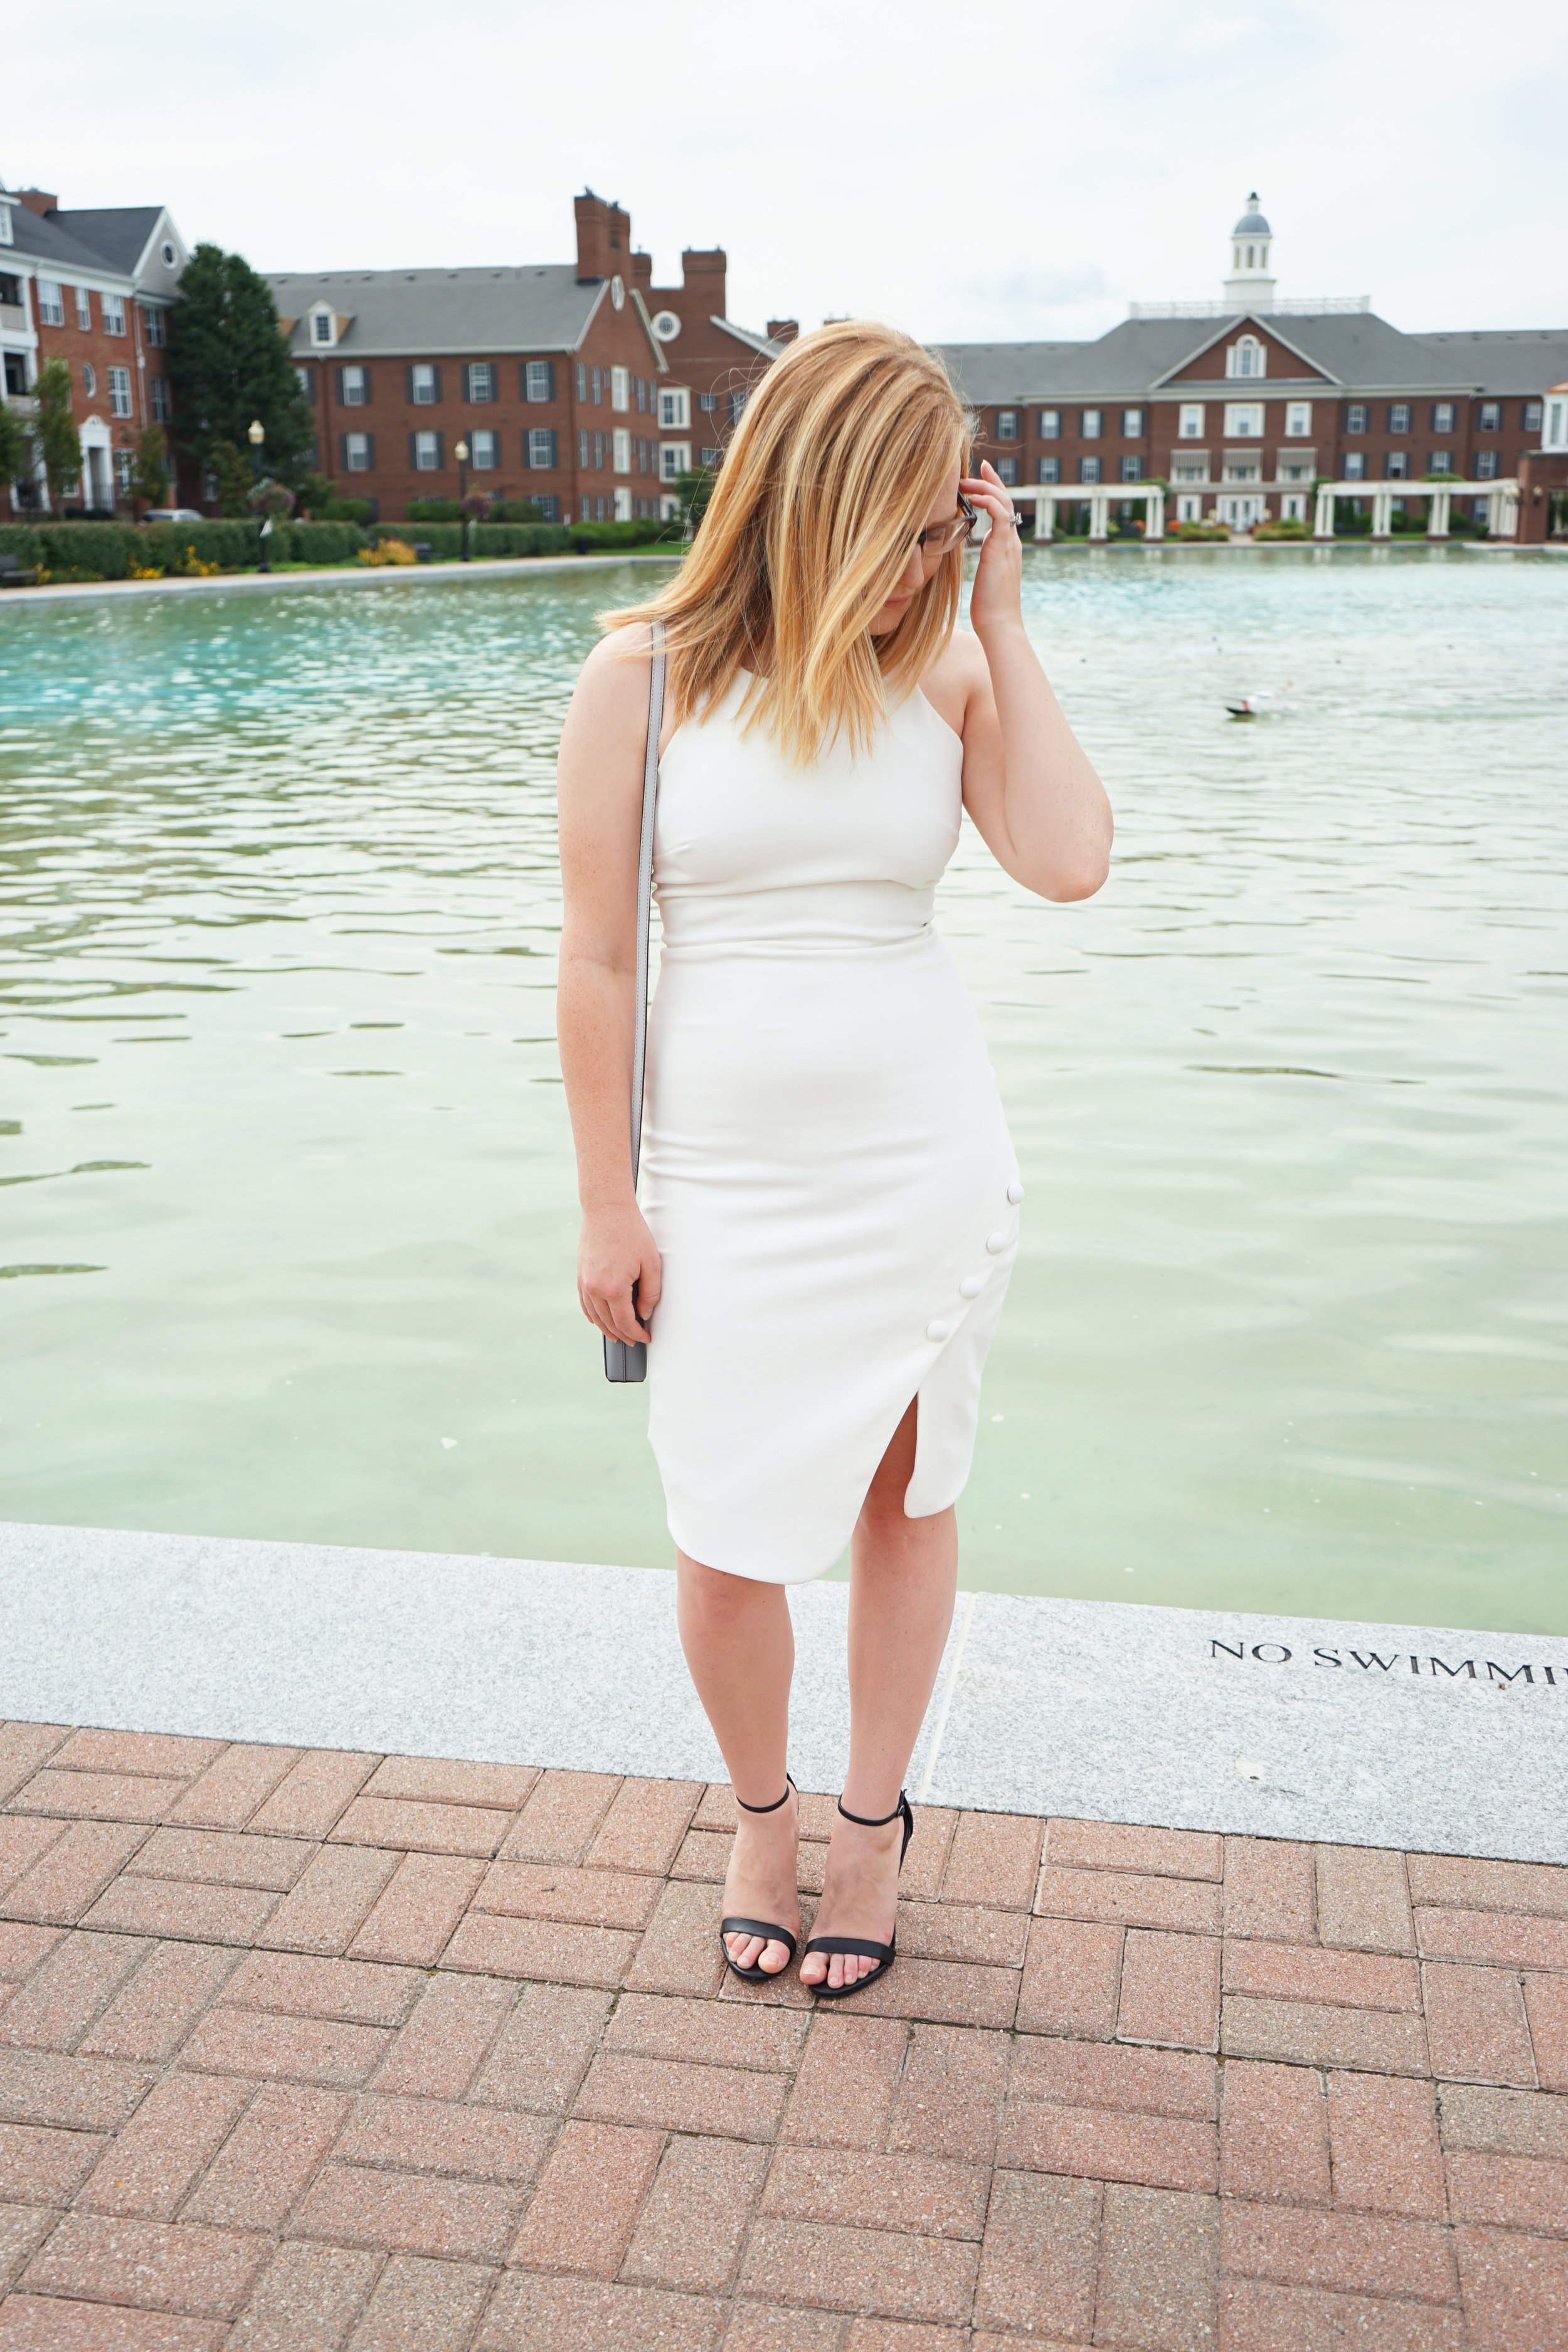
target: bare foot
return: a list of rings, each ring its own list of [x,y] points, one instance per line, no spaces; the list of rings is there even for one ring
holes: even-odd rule
[[[723,1889],[722,1916],[757,1919],[800,1934],[797,1885],[798,1801],[792,1786],[787,1803],[768,1813],[753,1814],[742,1810]],[[724,1937],[725,1948],[739,1968],[761,1968],[769,1976],[781,1974],[789,1964],[790,1948],[781,1941],[736,1933]]]
[[[813,1924],[813,1937],[838,1937],[886,1944],[893,1939],[897,1910],[897,1886],[903,1836],[902,1818],[870,1829],[837,1816],[826,1871],[823,1895]],[[808,1987],[853,1985],[878,1972],[881,1964],[869,1957],[807,1952],[801,1964],[800,1981]]]

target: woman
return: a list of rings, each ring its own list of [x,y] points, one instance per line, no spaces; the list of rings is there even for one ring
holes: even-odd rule
[[[931,920],[932,896],[967,811],[1003,868],[1027,889],[1059,902],[1089,896],[1106,877],[1112,824],[1104,791],[1063,718],[1022,626],[1020,545],[1010,499],[994,468],[965,477],[969,423],[939,359],[881,326],[842,321],[795,342],[754,390],[680,575],[647,604],[611,615],[578,683],[560,748],[560,835],[564,893],[558,1027],[583,1201],[579,1298],[601,1333],[649,1345],[650,1435],[667,1491],[684,1651],[742,1809],[724,1893],[721,1945],[733,1969],[753,1982],[783,1972],[797,1949],[796,1802],[785,1766],[793,1641],[784,1585],[820,1575],[850,1546],[850,1762],[801,1982],[840,1999],[892,1965],[898,1874],[913,1824],[901,1787],[951,1625],[956,1578],[956,1503],[971,1465],[982,1369],[1016,1248],[1018,1171],[976,1016]],[[668,666],[655,845],[663,950],[649,1029],[641,1210],[629,1161],[637,849],[654,620],[664,623]],[[954,633],[963,554],[979,509],[991,520],[973,584],[970,635]]]

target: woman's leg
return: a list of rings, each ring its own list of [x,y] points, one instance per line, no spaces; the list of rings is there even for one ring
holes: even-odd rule
[[[913,1469],[918,1423],[918,1399],[904,1416],[872,1481],[852,1541],[849,1623],[850,1755],[843,1801],[854,1812],[878,1820],[895,1806],[937,1675],[952,1619],[956,1580],[957,1540],[954,1509],[913,1520],[903,1516],[903,1497]],[[887,1942],[894,1931],[901,1822],[868,1829],[836,1818],[815,1933]],[[816,1954],[802,1961],[802,1982],[838,1985],[872,1973],[878,1964],[868,1958]]]
[[[784,1587],[711,1570],[678,1551],[678,1618],[682,1646],[700,1697],[715,1734],[738,1799],[749,1806],[770,1806],[785,1788],[789,1695],[794,1662],[793,1629]],[[764,1920],[799,1932],[796,1882],[797,1809],[792,1794],[788,1802],[767,1813],[741,1812],[723,1896],[723,1914]],[[786,1946],[737,1934],[725,1939],[736,1964],[777,1973],[789,1964]]]

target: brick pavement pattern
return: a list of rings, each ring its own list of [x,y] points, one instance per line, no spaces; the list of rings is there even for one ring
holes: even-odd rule
[[[1135,2352],[1568,2352],[1568,1869],[923,1808],[904,1875],[897,1969],[852,2004],[816,2007],[794,1976],[753,1990],[723,1971],[715,1930],[734,1808],[721,1786],[13,1723],[0,1726],[0,2352],[1000,2352],[1102,2346]],[[806,1797],[800,1881],[810,1915],[832,1804]]]

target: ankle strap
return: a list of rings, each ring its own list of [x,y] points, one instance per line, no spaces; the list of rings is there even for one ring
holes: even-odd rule
[[[852,1812],[845,1806],[841,1797],[837,1801],[837,1811],[845,1818],[861,1826],[884,1826],[908,1813],[907,1793],[901,1790],[899,1802],[888,1815],[877,1818],[864,1817]]]
[[[795,1787],[792,1778],[786,1772],[786,1789],[778,1800],[765,1806],[751,1805],[735,1796],[735,1801],[741,1809],[755,1814],[766,1814],[777,1810],[784,1804]]]

